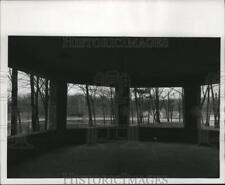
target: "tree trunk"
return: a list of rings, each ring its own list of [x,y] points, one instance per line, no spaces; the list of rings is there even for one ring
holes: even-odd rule
[[[147,124],[150,124],[150,111],[148,109],[148,113]]]
[[[185,108],[184,103],[184,88],[182,88],[181,99],[182,97],[181,101],[182,115],[182,119],[184,124],[184,106]]]
[[[180,124],[181,121],[181,112],[180,103],[178,103],[178,112],[179,116],[178,114],[178,120]]]
[[[218,93],[217,106],[217,110],[218,120],[217,127],[219,127],[220,119],[220,83],[219,85],[219,93],[218,91],[219,95]]]
[[[207,97],[206,112],[206,126],[209,126],[210,114],[210,91],[209,86],[208,84],[207,91]]]
[[[148,116],[148,124],[150,124],[150,118],[151,110],[153,109],[151,103],[152,105],[152,100],[151,102],[152,98],[151,93],[151,88],[147,90],[149,90],[149,102],[148,100],[149,105]]]
[[[215,128],[218,128],[219,126],[219,106],[220,108],[219,104],[220,104],[218,95],[217,94],[216,92],[215,95],[215,114],[214,112],[215,116],[215,119],[216,117],[215,122]]]
[[[216,99],[218,98],[215,98],[213,88],[211,83],[210,87],[212,95],[213,110],[214,118],[214,124],[215,128],[218,123],[217,122],[217,112],[216,108],[217,110],[216,105]]]
[[[90,102],[89,89],[88,85],[86,83],[86,100],[88,109],[89,121],[89,126],[92,127],[93,126],[92,115],[91,106]]]
[[[114,119],[114,109],[113,96],[112,88],[110,88],[110,102],[111,112],[110,110],[111,114],[110,118],[111,116],[111,125],[113,123]]]
[[[202,89],[203,95],[203,99],[202,99],[200,107],[202,112],[202,109],[206,98],[208,87],[207,85],[207,88],[205,92],[204,91],[203,87]],[[204,123],[204,121],[202,113],[201,115],[201,121],[203,125]]]
[[[18,71],[16,69],[12,69],[12,89],[11,93],[12,98],[11,105],[11,135],[16,135],[17,133],[17,103],[18,99],[17,101],[18,93]]]
[[[173,108],[171,104],[170,111],[170,118],[172,124],[173,121]]]
[[[139,114],[140,114],[140,123],[142,124],[145,121],[143,120],[143,104],[145,103],[143,102],[143,94],[139,95],[140,96],[140,101],[139,101]],[[140,94],[140,93],[139,93]]]
[[[35,114],[36,120],[37,130],[40,131],[39,115],[39,106],[38,108],[39,104],[39,101],[38,103],[39,99],[39,77],[36,77],[36,86],[35,101],[35,108],[36,112],[35,110],[36,116]]]
[[[102,109],[103,117],[103,121],[104,127],[106,123],[105,116],[105,110],[104,99],[105,98],[101,97],[102,105]]]
[[[166,112],[167,116],[167,122],[170,122],[169,117],[169,113],[170,107],[169,103],[170,103],[169,93],[168,91],[167,98],[167,108]]]
[[[30,77],[30,81],[31,93],[31,104],[32,120],[32,130],[34,133],[37,129],[36,122],[36,116],[35,101],[35,94],[34,81],[34,77],[31,73]]]
[[[160,123],[160,117],[159,102],[159,94],[158,90],[160,89],[156,88],[155,89],[155,107],[156,111],[155,109],[156,113],[155,111],[156,119],[155,121],[158,123]]]
[[[95,106],[94,97],[91,97],[90,95],[90,99],[92,110],[92,114],[94,119],[94,123],[96,126],[96,117]]]
[[[49,96],[49,91],[48,93],[49,89],[48,81],[46,78],[45,83],[45,100],[44,104],[45,114],[45,130],[47,130],[48,124],[48,110]]]
[[[153,122],[154,124],[156,119],[155,111],[155,107],[153,105],[152,110]]]
[[[134,117],[133,113],[134,115],[133,108],[133,104],[131,99],[130,112],[131,110],[131,116],[132,126],[134,122]]]
[[[182,102],[181,97],[179,94],[178,105],[178,110],[179,116],[178,120],[179,118],[179,124],[181,121],[181,100]]]
[[[137,88],[134,88],[135,101],[136,113],[137,117],[136,115],[137,119],[137,123],[140,127],[140,123],[139,110],[138,103],[137,92]]]

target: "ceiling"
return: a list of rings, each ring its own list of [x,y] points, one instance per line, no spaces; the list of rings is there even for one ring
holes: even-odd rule
[[[20,70],[37,74],[47,78],[67,81],[73,83],[84,83],[95,84],[94,78],[98,74],[107,74],[113,71],[128,74],[130,80],[131,86],[181,86],[188,83],[198,82],[204,84],[211,74],[219,74],[220,66],[220,38],[161,38],[131,37],[83,37],[39,36],[9,36],[8,60],[9,67],[14,67]],[[214,79],[217,83],[219,79]]]

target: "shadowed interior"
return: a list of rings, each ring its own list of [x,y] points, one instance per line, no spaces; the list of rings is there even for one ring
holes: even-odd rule
[[[220,55],[220,38],[154,38],[132,37],[64,37],[26,36],[9,36],[8,42],[9,48],[9,67],[44,77],[50,80],[50,104],[49,108],[51,115],[49,121],[50,129],[43,133],[34,133],[25,137],[19,136],[8,137],[8,177],[61,177],[66,173],[71,173],[77,176],[132,176],[145,176],[188,177],[219,177],[219,132],[209,131],[202,131],[199,126],[200,121],[198,113],[201,99],[201,85],[209,83],[219,83]],[[118,101],[116,109],[116,120],[118,120],[118,127],[110,129],[97,129],[97,142],[93,145],[86,145],[88,129],[76,129],[70,130],[66,129],[67,117],[67,83],[72,83],[96,85],[94,78],[99,72],[116,71],[127,74],[130,79],[130,84],[112,84],[115,88],[115,96],[126,101]],[[140,137],[135,141],[129,141],[129,123],[130,117],[129,112],[130,104],[129,99],[130,87],[182,87],[184,91],[183,110],[184,128],[149,128],[141,127],[136,130]],[[88,42],[94,40],[101,43],[103,39],[110,39],[124,43],[123,47],[106,48],[102,46],[98,47],[77,47],[69,42],[77,42],[80,38]],[[138,43],[144,43],[148,39],[166,42],[162,45],[140,48]],[[200,146],[199,137],[205,134],[209,140],[206,146]],[[19,141],[24,138],[26,142],[24,148]],[[117,128],[120,138],[116,137]],[[129,47],[128,43],[133,43],[133,47]],[[69,43],[66,47],[64,42]]]

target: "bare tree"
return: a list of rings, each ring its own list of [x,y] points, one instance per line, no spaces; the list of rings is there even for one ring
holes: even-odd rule
[[[140,122],[141,122],[140,118],[139,105],[138,101],[138,97],[137,93],[138,95],[138,90],[135,86],[134,91],[135,102],[136,112],[137,123],[140,127]]]
[[[33,132],[37,131],[37,123],[36,114],[35,99],[35,90],[34,75],[32,74],[30,75],[30,79],[31,95],[31,105],[32,119],[32,123],[31,121],[32,125],[32,130]]]
[[[158,123],[160,123],[160,112],[159,97],[159,88],[155,88],[155,121]]]
[[[45,99],[44,103],[45,115],[45,130],[47,130],[48,118],[48,111],[49,97],[49,80],[46,79],[45,82],[45,94],[44,101]]]
[[[110,115],[111,123],[112,124],[113,124],[115,120],[115,108],[114,97],[115,95],[112,87],[110,87],[110,108],[111,106],[110,110],[111,109],[110,113],[111,111],[111,117]]]
[[[202,86],[201,89],[203,96],[203,98],[201,98],[201,102],[200,107],[202,112],[203,106],[204,104],[206,99],[208,90],[208,85],[206,88],[204,92],[204,86]],[[204,125],[204,121],[202,113],[201,116],[201,121]]]
[[[49,96],[49,80],[40,78],[39,81],[40,79],[40,85],[38,89],[43,105],[44,109],[45,119],[44,127],[46,131],[48,127],[48,112]]]
[[[8,93],[8,100],[10,100],[11,98],[11,102],[12,104],[12,92],[13,92],[19,91],[18,90],[18,88],[24,88],[22,89],[29,88],[30,83],[29,78],[29,74],[16,70],[16,78],[17,84],[15,84],[15,80],[15,76],[14,77],[12,76],[15,75],[15,71],[14,69],[14,75],[13,72],[13,71],[10,67],[9,69],[8,78],[11,85],[10,87],[9,85],[9,90],[11,93]],[[11,114],[11,116],[15,117],[17,119],[16,134],[24,132],[23,131],[21,115],[23,113],[20,109],[18,103],[17,104],[16,112],[12,114],[16,114],[14,115]],[[19,97],[18,92],[17,93],[16,102],[18,98]],[[17,90],[16,91],[15,90],[15,85],[16,85]],[[13,112],[12,110],[11,112]]]
[[[207,96],[206,111],[206,124],[204,125],[209,126],[210,114],[211,110],[210,112],[210,89],[208,84],[207,89]]]
[[[172,98],[171,100],[171,97],[170,99],[171,93],[174,98],[174,90],[173,92],[174,89],[173,88],[169,88],[168,90],[167,97],[167,105],[168,117],[167,118],[168,122],[173,122],[173,117],[174,103],[174,99]]]
[[[169,109],[170,117],[170,121],[173,122],[173,111],[174,107],[173,100],[170,100]]]
[[[134,116],[133,103],[132,99],[131,98],[130,104],[130,108],[131,120],[132,125],[134,122]]]
[[[92,111],[92,114],[94,119],[94,123],[96,126],[96,117],[95,102],[96,97],[97,87],[95,86],[91,86],[93,87],[89,88],[89,94]]]
[[[134,95],[135,101],[136,115],[137,122],[139,125],[139,117],[138,104],[137,92],[137,88],[134,88]]]
[[[178,118],[180,123],[181,119],[181,113],[184,106],[184,90],[182,87],[181,90],[176,89],[178,88],[173,88],[171,89],[179,94],[179,95],[177,103],[178,110],[179,116],[178,114],[179,117]]]
[[[152,98],[153,100],[151,92],[152,89],[151,88],[147,88],[148,94],[148,98],[147,96],[148,100],[148,116],[147,123],[150,124],[150,117],[152,109],[152,100],[153,102]]]
[[[219,123],[219,98],[217,94],[218,93],[214,93],[213,85],[211,83],[210,86],[212,97],[212,104],[214,119],[214,123],[215,127],[218,127]],[[220,86],[218,91],[220,92]]]
[[[170,91],[168,91],[167,94],[167,103],[166,112],[167,122],[171,121],[170,120],[170,114],[169,116],[170,108]]]
[[[89,91],[89,87],[86,83],[85,87],[86,91],[86,100],[88,109],[89,121],[89,126],[92,127],[93,126],[92,113],[90,99]]]
[[[139,89],[138,90],[138,101],[139,111],[140,123],[142,124],[144,121],[143,113],[144,109],[144,99],[145,89],[141,88]]]
[[[178,120],[180,124],[181,121],[181,117],[182,107],[182,103],[183,99],[181,94],[179,94],[178,103],[177,101],[178,111],[179,116],[178,114]]]
[[[17,118],[18,112],[17,114],[18,108],[17,102],[18,100],[17,101],[18,93],[18,71],[16,69],[12,69],[12,73],[11,77],[12,81],[11,99],[12,97],[11,106],[11,135],[16,135],[17,133]]]
[[[38,76],[36,76],[36,82],[35,87],[36,85],[35,98],[35,114],[36,120],[37,128],[38,132],[40,129],[39,114],[39,94],[40,90],[39,87],[39,81],[40,77]]]
[[[220,117],[220,93],[221,89],[220,88],[220,84],[218,84],[218,89],[219,87],[218,92],[218,97],[216,93],[216,98],[217,106],[216,110],[218,118],[218,120],[216,124],[215,123],[215,127],[219,127]]]
[[[105,126],[106,122],[106,112],[105,108],[106,110],[106,105],[105,100],[107,95],[106,90],[105,88],[98,88],[98,91],[97,92],[100,98],[101,102],[102,111],[103,117],[103,123]]]
[[[91,102],[90,97],[89,86],[87,83],[85,86],[81,85],[78,85],[78,86],[83,92],[86,98],[86,102],[88,110],[88,114],[89,122],[88,122],[90,127],[94,126],[93,125],[92,110]]]

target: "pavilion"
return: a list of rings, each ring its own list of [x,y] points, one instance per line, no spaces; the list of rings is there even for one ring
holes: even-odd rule
[[[129,100],[130,88],[135,87],[182,87],[184,90],[184,106],[183,110],[184,120],[184,129],[173,129],[164,131],[160,129],[154,131],[147,128],[140,128],[140,139],[145,141],[149,139],[151,135],[157,134],[163,141],[167,141],[199,143],[200,123],[200,113],[201,85],[212,83],[219,83],[220,59],[220,38],[175,38],[127,37],[74,37],[52,36],[9,36],[8,40],[9,51],[8,60],[9,67],[30,73],[39,75],[50,80],[50,107],[51,111],[49,136],[47,132],[35,139],[30,139],[40,145],[46,142],[76,142],[71,140],[71,138],[83,137],[84,131],[78,133],[77,131],[67,131],[66,127],[67,119],[67,83],[71,83],[95,85],[111,86],[115,87],[116,97],[118,98],[117,109],[117,118],[119,126],[122,130],[128,128],[130,119],[129,110]],[[113,76],[110,80],[101,82],[101,76],[109,73]],[[55,130],[60,137],[56,138],[52,136],[52,130]],[[118,81],[114,79],[118,77]]]

